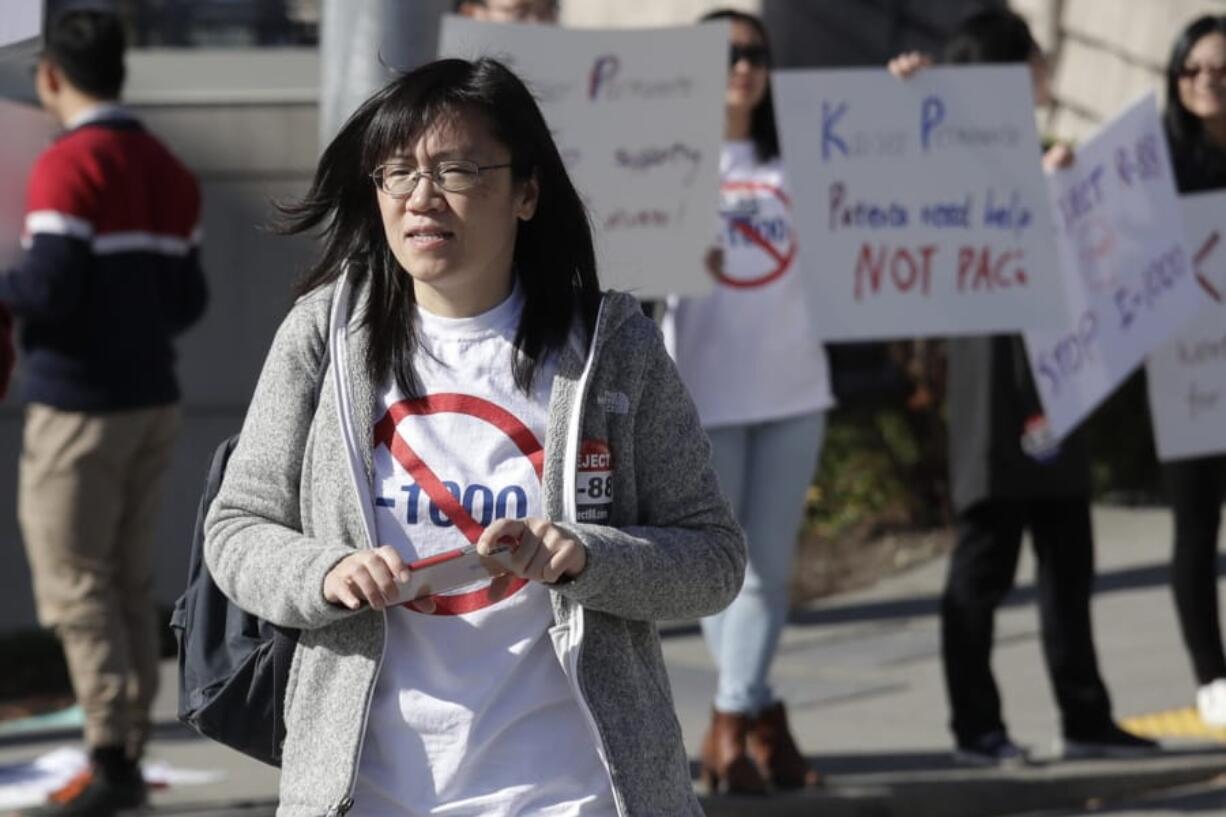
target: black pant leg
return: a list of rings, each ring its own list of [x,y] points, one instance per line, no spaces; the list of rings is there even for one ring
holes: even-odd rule
[[[941,607],[943,665],[951,716],[951,728],[958,743],[967,744],[988,733],[1004,729],[999,692],[991,672],[990,661],[996,609],[1013,586],[1020,549],[1022,526],[1021,508],[1016,501],[995,499],[978,503],[959,517],[958,541],[952,555]]]
[[[1164,470],[1174,517],[1174,543],[1171,576],[1174,597],[1182,634],[1191,658],[1197,681],[1202,685],[1226,676],[1226,665],[1219,618],[1216,559],[1226,457],[1211,457],[1176,461],[1165,466]]]
[[[1088,496],[1069,499],[1044,499],[1030,501],[1030,527],[1037,560],[1037,576],[1042,642],[1049,675],[1061,713],[1064,736],[1074,739],[1092,737],[1111,723],[1111,702],[1099,671],[1093,637],[1090,601],[1094,582],[1093,534]]]

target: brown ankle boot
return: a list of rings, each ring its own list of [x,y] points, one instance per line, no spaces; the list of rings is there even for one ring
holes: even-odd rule
[[[766,783],[755,764],[746,753],[746,737],[750,724],[749,716],[733,713],[722,713],[712,709],[712,722],[702,744],[700,761],[702,778],[710,793],[745,794],[765,794]]]
[[[789,730],[784,705],[780,702],[764,710],[753,720],[746,738],[746,751],[773,787],[780,789],[793,789],[822,785],[822,777],[809,763],[800,752]]]

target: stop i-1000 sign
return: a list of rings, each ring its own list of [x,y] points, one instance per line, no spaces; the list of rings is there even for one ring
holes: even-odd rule
[[[471,416],[503,432],[530,463],[539,481],[543,470],[543,447],[532,431],[510,412],[482,398],[458,393],[442,393],[394,403],[376,424],[374,430],[375,445],[385,445],[393,459],[416,481],[411,488],[426,494],[431,504],[429,515],[436,525],[452,524],[469,543],[476,544],[485,528],[464,505],[473,503],[439,478],[435,472],[417,453],[396,429],[406,417],[450,413]],[[436,594],[429,597],[434,606],[406,604],[411,609],[436,615],[457,615],[476,611],[502,600],[523,588],[528,581],[515,576],[505,590],[495,597],[489,584],[476,590],[452,595]],[[494,513],[482,513],[486,518],[495,519],[500,508],[504,514],[509,508],[509,496],[503,496],[501,500],[494,496]],[[516,501],[517,510],[526,511],[526,494]],[[417,500],[416,494],[410,492],[410,499]]]
[[[715,277],[722,285],[743,289],[762,287],[782,277],[792,265],[797,249],[790,213],[791,205],[789,198],[779,187],[762,182],[747,180],[732,180],[721,183],[722,214],[726,231],[723,242],[725,264]],[[736,264],[729,264],[729,258],[734,254],[738,256]],[[729,274],[729,269],[735,269],[737,273]]]

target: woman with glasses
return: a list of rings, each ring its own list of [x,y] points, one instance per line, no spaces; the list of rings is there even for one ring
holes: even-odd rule
[[[287,232],[322,231],[322,255],[300,285],[300,296],[275,338],[207,526],[206,559],[219,586],[242,607],[277,625],[300,629],[283,713],[287,727],[278,815],[700,815],[656,633],[656,621],[710,615],[730,602],[743,582],[744,544],[709,464],[709,447],[691,402],[654,329],[631,296],[599,291],[588,219],[534,99],[519,79],[497,61],[441,60],[405,74],[363,103],[324,152],[305,199],[285,208]],[[509,548],[474,581],[406,601],[400,594],[418,562],[468,546],[484,556]]]
[[[1181,628],[1199,686],[1195,700],[1201,717],[1209,726],[1226,726],[1226,656],[1223,651],[1218,604],[1216,558],[1223,492],[1226,487],[1226,455],[1177,460],[1163,467],[1174,515],[1174,543],[1172,585]],[[1178,188],[1181,193],[1226,189],[1226,16],[1204,16],[1190,23],[1176,38],[1167,68],[1167,101],[1165,123]]]
[[[790,579],[805,497],[818,463],[827,412],[833,403],[825,351],[818,339],[808,299],[806,277],[813,272],[797,255],[798,236],[792,221],[786,176],[779,152],[769,81],[770,51],[765,27],[758,18],[736,11],[716,11],[702,20],[729,20],[731,27],[721,174],[721,227],[717,244],[705,260],[714,282],[710,296],[668,299],[663,325],[667,342],[712,442],[713,459],[721,484],[746,535],[750,556],[745,586],[728,610],[702,621],[703,632],[718,669],[719,680],[709,729],[702,743],[701,774],[710,789],[734,793],[758,793],[817,784],[819,776],[800,753],[790,733],[784,706],[767,679],[788,611]]]

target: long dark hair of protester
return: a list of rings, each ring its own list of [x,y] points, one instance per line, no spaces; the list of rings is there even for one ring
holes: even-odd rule
[[[766,93],[753,111],[750,128],[750,137],[754,144],[756,157],[759,162],[764,163],[776,158],[780,153],[771,88],[768,76]],[[702,22],[723,19],[740,22],[752,27],[756,31],[763,46],[767,52],[767,68],[773,67],[773,56],[770,49],[768,32],[760,19],[752,15],[729,9],[721,9],[707,14],[700,18]]]
[[[370,276],[370,307],[363,318],[371,340],[366,362],[370,376],[378,381],[391,371],[405,396],[420,396],[420,385],[411,365],[416,347],[413,277],[405,275],[386,241],[370,173],[422,134],[429,124],[461,110],[476,110],[488,124],[492,137],[510,148],[513,178],[519,182],[537,174],[541,193],[534,219],[520,223],[514,253],[514,274],[526,298],[517,334],[514,373],[516,384],[526,392],[543,358],[565,345],[577,303],[590,334],[600,300],[592,235],[586,209],[568,175],[545,122],[525,86],[504,66],[495,60],[441,60],[423,67],[372,96],[353,114],[323,154],[310,188],[301,201],[278,205],[284,217],[277,229],[288,235],[320,229],[324,248],[317,262],[297,285],[300,296],[336,279],[347,262],[355,281]]]

